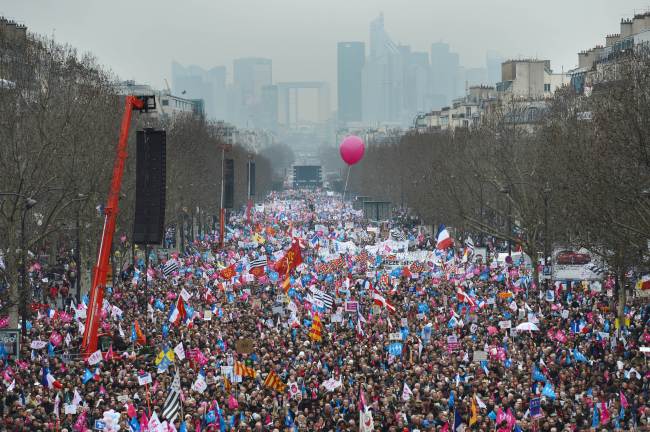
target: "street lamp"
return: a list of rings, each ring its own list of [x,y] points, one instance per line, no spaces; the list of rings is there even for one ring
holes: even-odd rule
[[[25,234],[25,223],[27,212],[37,204],[37,201],[30,197],[24,196],[24,208],[21,220],[21,254],[22,268],[21,283],[20,304],[21,326],[21,331],[23,335],[26,335],[27,329],[26,330],[27,312],[28,288],[26,284],[27,280],[27,256]]]
[[[511,206],[511,202],[509,194],[510,194],[510,188],[506,186],[500,188],[499,192],[505,194],[508,201],[508,212],[507,210],[508,226],[507,228],[508,232],[508,236],[507,240],[508,244],[508,256],[511,256],[512,248],[511,236],[512,234],[512,225]]]
[[[544,263],[545,269],[548,265],[548,258],[550,253],[549,248],[548,212],[549,202],[549,198],[552,191],[550,187],[547,182],[543,190],[544,208]]]

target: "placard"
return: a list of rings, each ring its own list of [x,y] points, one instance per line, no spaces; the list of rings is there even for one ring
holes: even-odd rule
[[[393,340],[400,341],[402,340],[402,334],[399,332],[389,333],[389,340]]]
[[[529,407],[529,411],[531,418],[538,418],[542,417],[541,408],[541,399],[539,398],[534,398],[530,400]]]
[[[509,329],[512,327],[511,320],[502,320],[504,321],[499,321],[499,323],[498,324],[501,329]]]
[[[342,315],[337,314],[333,314],[332,316],[331,314],[330,321],[332,323],[339,323],[343,322],[343,318]]]
[[[486,361],[488,357],[486,351],[478,350],[477,350],[473,352],[473,357],[472,361],[475,362]]]
[[[0,329],[0,344],[4,345],[5,353],[14,359],[19,360],[20,348],[20,329]]]
[[[95,430],[104,430],[106,426],[105,422],[101,420],[95,420],[94,427]]]
[[[356,313],[358,308],[358,302],[354,301],[347,301],[345,304],[345,311],[347,312],[351,312]]]
[[[402,327],[407,327],[408,325],[408,318],[401,318],[400,323]]]
[[[71,404],[64,404],[64,414],[66,415],[70,414],[71,415],[75,415],[77,411],[77,407],[75,405]]]
[[[272,313],[275,315],[283,315],[284,313],[284,308],[281,306],[276,306],[272,307]]]
[[[153,383],[152,382],[152,378],[150,374],[151,373],[145,373],[141,374],[138,374],[138,382],[140,386],[144,385]]]
[[[447,343],[448,351],[451,352],[456,350],[459,348],[459,344],[456,336],[455,335],[451,335],[447,337]]]
[[[212,319],[212,311],[210,310],[205,310],[203,316],[203,320],[206,321],[211,321]]]
[[[254,342],[252,339],[248,338],[243,338],[245,339],[240,339],[236,341],[235,346],[236,351],[241,354],[248,354],[254,351]]]
[[[207,385],[206,381],[202,378],[198,377],[195,381],[192,386],[192,390],[199,392],[197,393],[202,393],[206,390],[207,386]]]

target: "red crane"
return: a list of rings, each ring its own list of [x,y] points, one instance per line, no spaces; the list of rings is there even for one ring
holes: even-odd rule
[[[136,96],[128,95],[125,101],[125,110],[123,115],[110,188],[105,213],[105,218],[101,242],[96,263],[93,269],[92,283],[81,350],[86,358],[97,350],[97,335],[107,276],[109,268],[109,261],[118,211],[119,198],[126,159],[127,159],[127,146],[132,114],[133,110],[146,112],[155,108],[155,96]]]

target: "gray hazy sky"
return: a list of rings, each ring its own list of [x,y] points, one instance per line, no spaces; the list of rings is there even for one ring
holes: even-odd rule
[[[468,67],[483,66],[486,49],[496,50],[505,57],[523,56],[551,59],[554,70],[573,68],[577,63],[577,52],[603,42],[606,34],[618,32],[620,19],[648,9],[650,0],[485,0],[446,1],[438,0],[0,0],[0,14],[24,23],[34,32],[54,36],[57,41],[69,43],[82,51],[89,51],[121,77],[164,87],[164,77],[171,82],[170,62],[174,59],[184,64],[197,64],[207,68],[217,65],[227,65],[230,80],[233,58],[248,56],[268,57],[273,60],[274,81],[325,80],[336,84],[336,42],[348,40],[368,41],[369,22],[383,11],[387,31],[395,42],[411,45],[413,50],[428,51],[431,42],[443,40],[460,54],[461,65]]]

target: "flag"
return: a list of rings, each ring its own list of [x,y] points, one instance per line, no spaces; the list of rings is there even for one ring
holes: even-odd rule
[[[375,290],[373,290],[373,294],[372,295],[374,303],[378,305],[386,308],[391,312],[395,312],[396,308],[387,301],[380,293]]]
[[[294,240],[290,248],[281,259],[276,262],[274,266],[274,270],[280,274],[287,274],[293,269],[302,263],[302,258],[300,246],[298,241]]]
[[[409,401],[413,393],[406,382],[404,382],[403,390],[402,395],[402,400],[407,401]]]
[[[556,397],[556,395],[551,384],[547,382],[543,388],[542,390],[542,394],[550,399],[554,400]]]
[[[365,397],[362,390],[360,390],[359,407],[360,416],[359,419],[359,432],[372,432],[374,429],[374,423],[372,413],[369,409],[366,404]]]
[[[592,428],[597,428],[600,424],[600,418],[598,408],[598,404],[595,404],[593,408],[592,424]]]
[[[470,256],[471,256],[474,254],[475,248],[474,243],[471,237],[467,236],[469,237],[465,240],[466,251],[468,251]]]
[[[252,368],[245,365],[242,362],[236,361],[234,365],[233,371],[235,375],[243,377],[247,377],[254,378],[256,377],[256,371]]]
[[[444,250],[452,246],[453,246],[453,240],[445,226],[441,224],[438,231],[437,238],[436,247],[437,249]]]
[[[574,357],[576,361],[581,362],[588,363],[588,361],[586,357],[575,348],[573,352]]]
[[[267,264],[267,258],[265,257],[261,257],[251,261],[249,264],[249,273],[250,273],[258,277],[264,275],[265,271],[265,267]]]
[[[472,398],[470,408],[471,415],[469,421],[469,425],[470,427],[476,423],[477,423],[478,419],[478,411],[476,398]]]
[[[141,345],[145,345],[146,343],[146,338],[141,329],[137,320],[134,323],[134,332],[136,336],[136,342]]]
[[[163,273],[165,277],[168,277],[179,270],[180,267],[178,262],[174,259],[167,261],[163,268]]]
[[[619,392],[620,399],[620,403],[622,408],[627,409],[629,406],[629,404],[626,398],[626,397],[622,391]]]
[[[477,305],[476,304],[475,300],[470,297],[462,288],[458,287],[457,290],[457,299],[459,302],[468,303],[471,307],[475,307]]]
[[[487,408],[486,406],[479,397],[478,395],[475,395],[475,398],[479,408],[481,409],[485,409]]]
[[[234,264],[231,265],[225,268],[220,271],[220,276],[224,279],[229,280],[234,277],[236,276],[236,269]]]
[[[170,312],[168,320],[173,324],[178,325],[187,318],[187,314],[184,302],[181,296],[178,296],[177,300],[175,305]]]
[[[320,318],[318,314],[314,314],[312,324],[308,335],[310,339],[314,340],[312,341],[318,342],[322,341],[322,324]]]
[[[265,380],[262,386],[270,388],[280,393],[284,393],[286,389],[286,384],[284,384],[278,375],[274,371],[270,371]]]
[[[326,309],[332,309],[335,300],[333,296],[322,291],[323,290],[314,289],[312,292],[315,299],[323,303]]]
[[[464,431],[464,426],[462,420],[462,418],[459,413],[455,410],[454,413],[454,422],[453,431],[456,432],[460,432]]]
[[[169,392],[164,404],[162,412],[162,418],[167,419],[171,423],[173,423],[180,412],[181,405],[180,396],[181,387],[180,380],[180,376],[178,370],[177,370],[172,383],[170,387]]]

